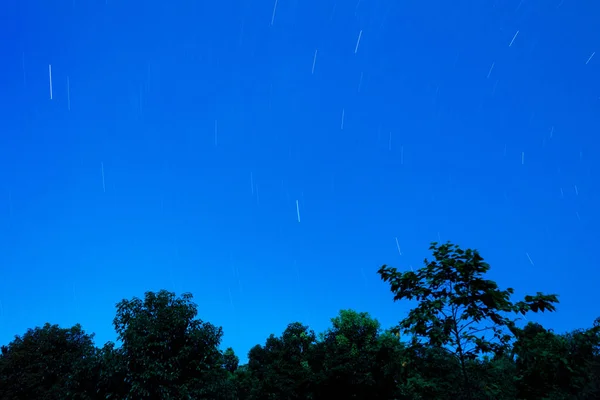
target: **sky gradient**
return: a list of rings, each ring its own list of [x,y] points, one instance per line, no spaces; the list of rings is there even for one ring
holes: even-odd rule
[[[404,316],[411,304],[393,302],[391,293],[375,272],[384,263],[403,269],[421,267],[431,241],[450,240],[465,248],[477,248],[492,267],[490,275],[502,287],[515,287],[515,299],[540,291],[560,294],[560,305],[556,314],[529,317],[559,331],[588,327],[599,314],[598,227],[600,223],[600,53],[599,3],[562,0],[460,1],[424,0],[280,0],[276,1],[6,0],[0,12],[0,195],[0,344],[46,321],[68,327],[78,322],[96,335],[96,345],[116,339],[112,324],[117,301],[161,289],[193,293],[201,318],[224,328],[223,346],[232,346],[244,361],[249,348],[298,320],[321,332],[341,308],[368,312],[389,328]]]

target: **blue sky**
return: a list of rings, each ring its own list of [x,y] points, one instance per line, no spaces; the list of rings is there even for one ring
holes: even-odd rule
[[[298,320],[322,332],[341,308],[368,311],[388,328],[403,317],[411,304],[396,303],[375,272],[384,262],[402,269],[421,266],[430,242],[439,239],[478,249],[492,267],[490,275],[503,287],[513,286],[518,297],[538,291],[559,293],[561,302],[557,313],[533,318],[559,331],[590,326],[598,314],[598,236],[600,193],[599,165],[600,71],[598,5],[568,1],[493,1],[285,0],[271,1],[67,1],[11,0],[3,8],[0,75],[0,344],[46,321],[68,326],[79,322],[96,336],[98,346],[115,338],[112,322],[117,301],[161,289],[193,293],[202,319],[224,327],[224,346],[233,346],[243,359],[249,348]]]

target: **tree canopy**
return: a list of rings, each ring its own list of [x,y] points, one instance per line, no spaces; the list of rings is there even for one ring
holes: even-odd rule
[[[141,298],[125,299],[117,304],[114,327],[120,345],[110,342],[96,348],[93,334],[86,333],[80,325],[67,328],[49,324],[31,329],[0,348],[0,400],[35,399],[225,399],[229,400],[422,399],[600,399],[600,317],[588,328],[565,333],[556,333],[536,323],[523,324],[518,317],[531,312],[557,311],[558,295],[538,293],[513,301],[513,288],[502,289],[486,276],[490,267],[476,250],[462,249],[458,245],[431,243],[432,258],[418,270],[402,272],[384,264],[377,273],[389,286],[394,301],[414,300],[417,304],[394,326],[384,329],[369,313],[346,309],[333,318],[329,328],[318,334],[302,322],[291,322],[279,336],[272,334],[249,351],[247,363],[242,365],[233,348],[221,349],[222,329],[198,318],[198,309],[190,293],[179,295],[166,291],[148,292]]]
[[[511,288],[500,290],[496,282],[486,279],[484,275],[490,268],[477,251],[469,249],[465,251],[456,245],[449,243],[441,245],[435,242],[430,247],[434,257],[432,261],[425,259],[423,268],[416,271],[401,272],[386,265],[382,266],[378,272],[383,280],[389,283],[395,301],[416,299],[418,303],[394,330],[412,335],[415,345],[419,339],[424,339],[430,347],[448,349],[459,361],[463,378],[464,390],[466,394],[472,390],[466,364],[467,360],[474,360],[478,355],[491,353],[498,357],[504,354],[517,329],[516,320],[506,315],[511,313],[524,315],[528,312],[555,311],[554,303],[558,303],[557,295],[547,295],[538,292],[535,296],[525,296],[524,301],[513,303],[510,298],[515,290]]]

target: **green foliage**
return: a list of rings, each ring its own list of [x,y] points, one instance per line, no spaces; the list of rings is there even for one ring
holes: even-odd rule
[[[513,348],[516,355],[516,387],[520,397],[529,399],[562,398],[579,398],[583,399],[592,398],[600,392],[600,325],[597,320],[593,328],[586,330],[578,330],[562,335],[558,335],[538,324],[531,323],[519,332],[518,339]]]
[[[6,346],[1,346],[0,365],[0,399],[6,400],[19,399],[36,399],[45,400],[71,398],[87,399],[85,393],[78,396],[72,397],[72,389],[85,389],[85,382],[78,382],[77,378],[85,378],[79,372],[87,370],[95,352],[93,341],[93,335],[87,335],[79,324],[69,328],[61,328],[57,325],[46,324],[40,328],[30,329],[22,336],[18,336]]]
[[[514,291],[511,287],[502,291],[495,282],[484,278],[490,267],[476,250],[464,250],[450,243],[439,245],[434,241],[430,248],[435,259],[431,261],[425,259],[423,268],[416,271],[401,272],[384,264],[378,272],[383,280],[389,283],[395,300],[417,300],[418,305],[409,312],[408,316],[399,323],[398,329],[418,339],[424,339],[429,346],[448,349],[456,356],[460,363],[466,392],[472,391],[466,367],[467,360],[475,360],[478,354],[492,353],[499,357],[507,350],[516,328],[515,320],[507,315],[512,314],[543,311],[555,311],[554,303],[558,302],[557,296],[538,293],[534,296],[526,296],[524,301],[513,303],[510,298]]]
[[[600,399],[600,318],[591,328],[558,334],[532,323],[517,328],[515,315],[541,311],[554,311],[558,296],[538,293],[518,302],[511,302],[512,289],[500,290],[496,283],[483,278],[490,268],[475,250],[463,250],[452,244],[437,246],[436,242],[431,247],[435,259],[416,272],[400,272],[384,265],[377,273],[390,285],[395,300],[417,300],[417,305],[397,327],[382,332],[379,322],[366,313],[343,309],[331,322],[331,326],[318,336],[308,327],[298,322],[289,324],[281,336],[270,335],[263,345],[257,345],[249,351],[247,364],[242,365],[232,348],[219,351],[222,329],[197,318],[197,307],[188,293],[178,297],[167,291],[149,292],[141,299],[124,300],[118,304],[114,325],[121,347],[109,342],[100,348],[93,347],[93,335],[86,334],[79,325],[66,329],[50,324],[30,330],[0,349],[0,400],[35,399],[73,399],[78,400],[115,399],[310,400],[345,399],[368,400],[453,400],[462,398],[500,400]],[[400,331],[409,334],[408,342],[400,340]]]
[[[316,341],[316,336],[314,332],[300,323],[293,323],[288,325],[281,337],[270,336],[264,346],[257,345],[250,350],[249,355],[248,370],[254,379],[252,388],[248,399],[306,399],[310,398],[313,374],[310,365],[310,356]]]
[[[222,353],[218,349],[222,335],[222,329],[197,319],[197,306],[193,303],[191,294],[185,294],[178,298],[172,293],[163,290],[157,293],[147,292],[144,299],[124,300],[117,305],[117,314],[114,320],[115,330],[123,344],[120,350],[126,367],[126,381],[130,387],[128,397],[139,399],[153,398],[170,399],[188,399],[214,398],[220,396],[226,381],[225,371],[222,367],[224,361]]]
[[[503,400],[515,399],[517,391],[513,381],[516,369],[514,363],[506,356],[492,358],[486,357],[471,360],[467,362],[467,370],[470,377],[472,397],[478,399]]]
[[[95,372],[96,377],[98,398],[107,399],[125,399],[129,397],[130,386],[127,377],[127,366],[124,351],[120,348],[116,348],[114,343],[108,342],[102,348],[98,350],[96,359]]]
[[[239,357],[236,356],[233,349],[230,347],[228,348],[227,348],[223,354],[223,366],[225,370],[232,374],[238,369],[239,363]]]
[[[512,337],[505,328],[514,329],[516,323],[505,314],[545,311],[555,311],[556,295],[546,295],[539,293],[534,296],[526,296],[525,301],[514,303],[509,301],[514,289],[500,290],[495,282],[483,278],[490,268],[476,250],[468,249],[464,251],[457,246],[450,243],[438,246],[434,241],[431,246],[435,260],[431,261],[425,260],[425,266],[417,271],[400,272],[385,265],[378,272],[385,282],[389,282],[395,301],[416,299],[419,303],[399,325],[400,330],[426,339],[429,345],[436,347],[446,346],[451,348],[457,354],[472,360],[477,354],[494,352],[498,354],[504,351]],[[491,332],[491,338],[485,335]]]
[[[443,349],[427,346],[417,342],[413,342],[408,345],[405,350],[402,365],[403,366],[401,378],[399,381],[399,387],[402,398],[407,399],[423,400],[430,399],[453,399],[458,398],[461,391],[459,384],[461,376],[458,361]]]
[[[380,327],[379,322],[373,319],[366,313],[360,313],[350,310],[342,310],[338,317],[332,319],[332,327],[323,334],[319,344],[321,369],[318,378],[318,398],[331,398],[336,394],[341,398],[350,398],[351,394],[356,398],[369,398],[373,393],[376,387],[375,373],[377,368],[376,360],[379,343],[378,339]]]

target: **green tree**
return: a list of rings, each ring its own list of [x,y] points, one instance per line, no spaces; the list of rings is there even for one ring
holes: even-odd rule
[[[97,350],[96,362],[93,367],[94,371],[90,375],[95,377],[98,399],[127,399],[130,391],[130,386],[128,380],[127,367],[124,352],[122,348],[116,348],[114,343],[108,342],[102,348]]]
[[[0,398],[4,400],[21,399],[33,399],[48,400],[69,398],[74,399],[88,399],[95,391],[88,385],[89,381],[84,372],[89,370],[89,363],[93,362],[95,351],[93,343],[93,335],[86,334],[79,324],[69,328],[61,328],[57,325],[47,323],[43,326],[28,330],[23,336],[18,336],[6,346],[1,346],[0,361]]]
[[[230,347],[228,348],[227,348],[223,354],[223,359],[224,365],[224,369],[233,374],[237,370],[239,363],[239,359],[235,354],[234,350]]]
[[[248,364],[245,364],[238,367],[232,377],[232,381],[235,387],[238,400],[247,400],[252,399],[257,391],[255,388],[260,384],[257,379],[249,368]]]
[[[517,391],[513,381],[516,374],[516,367],[514,361],[507,356],[491,357],[487,356],[467,361],[467,370],[470,377],[473,390],[472,391],[476,396],[477,399],[502,400],[513,400],[517,398]],[[458,375],[456,381],[460,383],[460,378]]]
[[[374,391],[379,399],[401,399],[400,383],[402,382],[402,375],[406,365],[406,347],[397,336],[393,334],[390,330],[386,330],[378,336],[377,340],[373,375],[376,383],[376,388]]]
[[[409,400],[425,400],[432,399],[447,400],[459,398],[462,388],[460,384],[460,366],[457,359],[444,349],[420,343],[411,343],[405,350],[402,359],[402,366],[401,375],[398,384],[400,394],[399,398]]]
[[[313,374],[309,363],[316,340],[316,334],[306,326],[300,323],[290,323],[281,337],[269,336],[264,346],[257,345],[251,349],[248,355],[248,370],[252,377],[253,386],[249,398],[253,399],[280,400],[304,400],[312,398],[312,390]]]
[[[600,320],[597,320],[592,328],[585,330],[578,330],[560,335],[544,328],[538,324],[531,323],[519,332],[517,341],[514,346],[514,354],[516,358],[516,387],[520,398],[535,399],[583,399],[600,398]]]
[[[553,311],[558,300],[556,295],[546,295],[538,292],[535,296],[525,296],[524,301],[513,303],[510,299],[514,289],[500,290],[496,282],[483,278],[490,268],[476,250],[464,250],[450,243],[439,245],[434,241],[430,247],[434,257],[432,261],[425,259],[424,267],[416,271],[401,272],[384,264],[378,271],[383,281],[388,282],[394,297],[394,301],[415,299],[419,302],[400,323],[397,329],[412,335],[414,342],[422,339],[431,346],[448,349],[456,357],[460,364],[465,394],[469,397],[472,389],[466,364],[481,354],[492,353],[500,357],[508,348],[516,328],[516,319],[511,319],[510,314],[525,314],[530,311]]]
[[[376,364],[380,344],[379,340],[380,324],[367,313],[361,313],[351,310],[341,310],[338,317],[332,318],[332,327],[322,334],[318,346],[320,358],[318,364],[322,366],[317,382],[319,399],[337,398],[374,399],[377,386],[376,379],[376,371],[380,367]]]
[[[579,395],[581,399],[600,398],[600,318],[597,318],[594,322],[592,327],[588,329],[578,329],[564,335],[568,345],[571,368],[570,372],[575,376],[571,381],[573,386],[579,388]]]
[[[119,351],[120,357],[125,363],[126,376],[125,380],[129,386],[128,398],[143,399],[157,398],[166,399],[211,399],[228,397],[227,373],[223,367],[223,355],[218,349],[222,336],[222,329],[197,319],[197,306],[192,302],[192,294],[184,294],[178,299],[174,293],[163,290],[157,293],[146,292],[144,300],[137,298],[121,301],[117,306],[117,314],[114,320],[114,326],[122,345]]]

